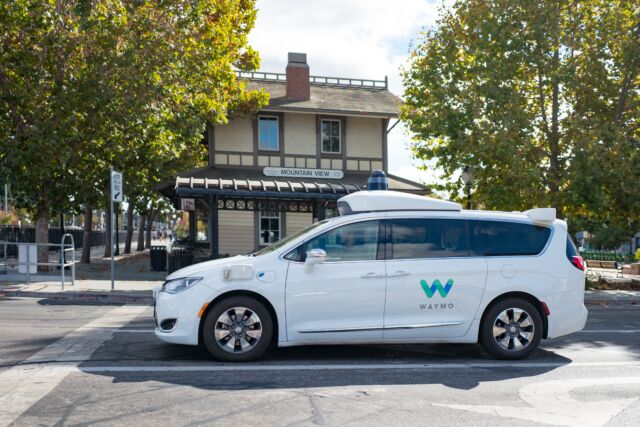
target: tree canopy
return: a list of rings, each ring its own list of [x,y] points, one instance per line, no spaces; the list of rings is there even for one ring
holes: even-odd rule
[[[258,54],[248,45],[247,36],[255,21],[255,0],[147,1],[104,0],[16,0],[0,3],[0,176],[11,183],[19,205],[34,211],[37,218],[47,217],[52,208],[61,210],[81,204],[98,205],[105,201],[109,166],[125,171],[125,191],[136,197],[151,193],[155,184],[181,169],[195,166],[203,159],[202,134],[207,123],[224,123],[233,110],[258,108],[266,102],[267,94],[248,90],[243,82],[236,80],[235,70],[255,69],[259,63]]]
[[[412,150],[418,159],[436,159],[446,178],[456,178],[463,166],[472,166],[475,175],[474,200],[486,208],[510,210],[542,206],[555,206],[560,216],[568,218],[574,228],[617,230],[619,236],[630,236],[640,228],[640,9],[634,0],[530,1],[508,0],[468,0],[456,2],[450,10],[443,9],[435,29],[421,33],[404,74],[405,93],[402,117],[413,137]],[[455,181],[440,187],[457,195],[463,183]]]

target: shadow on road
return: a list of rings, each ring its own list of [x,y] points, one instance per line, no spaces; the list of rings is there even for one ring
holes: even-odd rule
[[[91,374],[111,377],[113,382],[132,383],[154,381],[167,384],[194,387],[207,390],[236,390],[381,385],[415,385],[438,384],[457,389],[473,389],[482,382],[497,381],[541,375],[571,362],[566,358],[541,349],[524,362],[522,369],[510,364],[505,366],[485,355],[477,345],[462,345],[312,346],[272,349],[258,362],[249,364],[253,370],[242,371],[242,364],[223,364],[214,362],[204,348],[135,341],[133,337],[127,337],[118,349],[106,344],[97,352],[92,360],[80,366],[107,366],[118,357],[118,366],[125,364],[131,367],[127,372],[87,372]],[[400,366],[395,370],[391,365],[452,364],[482,363],[495,366],[469,369],[462,367],[458,369],[425,368],[409,369]],[[136,366],[166,367],[166,371],[135,371]],[[184,366],[203,366],[203,371],[179,371]],[[317,365],[340,365],[339,369],[316,369]],[[361,365],[386,365],[384,369],[363,369]],[[230,366],[230,370],[206,371],[207,367],[225,368]],[[122,351],[137,356],[123,361]],[[541,361],[547,363],[532,367],[531,363]],[[254,370],[257,365],[266,367],[265,370]],[[345,368],[344,365],[353,365],[353,369]],[[286,365],[282,370],[273,368]],[[123,342],[123,336],[115,339]]]

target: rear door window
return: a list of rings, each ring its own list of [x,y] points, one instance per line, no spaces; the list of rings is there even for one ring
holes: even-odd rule
[[[537,255],[542,252],[546,245],[551,233],[551,229],[547,227],[515,222],[470,220],[469,223],[469,229],[470,251],[472,255],[479,256],[502,256]]]
[[[389,219],[387,223],[388,233],[390,233],[391,249],[387,255],[387,259],[405,259],[451,257],[459,257],[468,256],[468,242],[466,224],[463,220],[411,218],[413,219]]]

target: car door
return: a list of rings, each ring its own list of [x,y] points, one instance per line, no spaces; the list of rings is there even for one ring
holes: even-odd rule
[[[474,318],[484,291],[487,268],[483,257],[469,257],[467,225],[466,220],[439,218],[405,218],[387,218],[386,227],[387,286],[383,339],[417,339],[459,337],[465,334]]]
[[[307,241],[304,246],[293,251],[303,254],[313,250],[322,250],[327,254],[324,262],[311,265],[300,257],[300,261],[290,261],[288,269],[286,287],[286,312],[288,341],[359,341],[380,340],[382,335],[385,289],[385,264],[383,259],[384,249],[379,243],[381,220],[366,220],[339,226]]]

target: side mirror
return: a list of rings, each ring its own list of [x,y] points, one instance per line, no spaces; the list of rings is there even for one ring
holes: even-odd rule
[[[313,249],[309,251],[306,254],[305,264],[309,265],[313,265],[317,264],[324,263],[326,259],[326,253],[324,250],[320,249]]]

